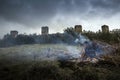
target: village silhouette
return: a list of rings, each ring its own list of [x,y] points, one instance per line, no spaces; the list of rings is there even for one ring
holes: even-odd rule
[[[101,26],[101,30],[97,31],[98,32],[87,31],[83,30],[83,29],[82,25],[76,25],[73,27],[69,27],[63,30],[65,31],[62,33],[49,34],[49,28],[50,27],[46,26],[41,27],[41,35],[33,34],[28,35],[26,34],[18,34],[20,33],[16,30],[12,30],[11,29],[10,34],[8,34],[4,35],[3,39],[0,40],[0,47],[5,47],[17,45],[28,44],[58,44],[60,43],[73,45],[75,44],[75,40],[78,36],[80,34],[84,35],[84,36],[89,38],[91,40],[101,40],[108,43],[117,42],[119,42],[120,40],[120,34],[119,36],[120,29],[115,29],[111,31],[109,31],[109,27],[110,26],[106,25]]]

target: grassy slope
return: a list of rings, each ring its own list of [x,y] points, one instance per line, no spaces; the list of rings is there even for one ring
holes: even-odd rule
[[[12,47],[6,48],[0,48],[0,59],[6,59],[4,58],[11,59],[12,59],[16,61],[17,60],[33,60],[34,57],[38,57],[42,54],[47,53],[47,52],[50,48],[50,52],[53,53],[59,53],[62,52],[60,53],[64,52],[62,53],[68,52],[72,52],[74,51],[70,50],[71,48],[71,47],[77,50],[81,50],[81,48],[77,46],[72,46],[60,44],[54,44],[56,45],[51,44],[47,44],[43,45],[42,43],[42,45],[38,44],[33,44],[35,45],[24,45]],[[70,49],[68,49],[69,47]]]
[[[5,59],[4,58],[5,55],[1,55],[0,60],[0,80],[120,80],[120,47],[116,52],[116,54],[112,56],[105,56],[105,61],[99,61],[99,62],[95,64],[89,63],[77,63],[69,62],[51,61],[35,61],[23,62],[15,63],[9,60]],[[10,50],[12,54],[15,50],[17,50],[16,48],[20,46],[16,46],[16,47],[13,48],[13,47],[7,49],[0,49],[0,53],[5,52],[5,54],[9,54],[9,50]],[[36,47],[32,46],[30,48],[30,46],[26,45],[26,46],[19,48],[20,51],[25,49],[26,50],[25,48],[29,49],[34,48],[37,50],[38,47],[38,51],[40,46],[35,48]],[[48,47],[48,45],[45,46]],[[38,46],[37,44],[36,46]]]

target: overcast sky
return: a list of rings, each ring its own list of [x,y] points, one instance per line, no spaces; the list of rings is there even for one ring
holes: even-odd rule
[[[99,31],[97,30],[101,29],[101,25],[107,24],[110,28],[110,30],[118,28],[120,28],[120,0],[0,0],[0,36],[1,38],[4,34],[9,33],[10,30],[18,30],[20,34],[21,33],[38,33],[38,35],[41,31],[40,30],[42,26],[49,26],[50,30],[50,33],[61,32],[62,32],[64,28],[69,27],[71,27],[77,24],[78,26],[78,24],[82,25],[84,30]]]

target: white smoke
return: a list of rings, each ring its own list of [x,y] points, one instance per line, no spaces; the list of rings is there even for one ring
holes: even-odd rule
[[[75,43],[82,44],[84,44],[86,42],[90,42],[90,40],[86,37],[80,34],[79,34],[77,39],[76,37]]]
[[[1,49],[2,51],[0,55],[0,56],[4,55],[4,59],[5,58],[15,61],[22,61],[26,60],[30,61],[31,60],[35,61],[44,60],[52,60],[50,61],[59,60],[65,60],[63,61],[67,60],[76,59],[80,58],[81,54],[82,47],[74,46],[67,45],[63,44],[54,44],[50,45],[52,44],[42,45],[37,44],[35,45],[17,46],[18,47],[5,48]]]
[[[19,46],[15,47],[7,48],[0,49],[1,51],[0,57],[4,55],[3,59],[5,57],[10,59],[14,61],[29,60],[29,61],[32,60],[36,61],[43,60],[52,60],[50,61],[58,60],[62,60],[66,61],[64,60],[79,59],[83,57],[81,56],[84,52],[86,55],[86,53],[91,56],[91,54],[95,53],[97,57],[102,54],[108,53],[113,50],[112,49],[109,44],[109,46],[110,47],[105,47],[108,46],[107,44],[104,45],[100,43],[95,42],[98,44],[93,45],[93,41],[91,41],[86,37],[80,34],[79,35],[78,39],[77,37],[75,41],[78,44],[74,46],[73,45],[57,44],[48,44],[40,45],[42,44],[28,45]],[[85,45],[89,48],[85,48],[84,46]],[[84,50],[88,49],[88,51],[87,52]],[[95,47],[96,49],[93,48]],[[87,45],[86,43],[87,41]]]

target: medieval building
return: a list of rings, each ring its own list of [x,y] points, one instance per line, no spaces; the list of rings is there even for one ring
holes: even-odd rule
[[[104,25],[100,28],[102,28],[102,32],[105,33],[109,33],[109,26],[108,25]]]
[[[82,25],[75,25],[74,30],[75,28],[75,32],[80,33],[82,33]]]
[[[14,30],[10,31],[10,33],[11,37],[16,38],[18,35],[18,31]]]
[[[41,29],[41,33],[42,35],[46,35],[49,34],[49,30],[48,26],[43,26]]]

